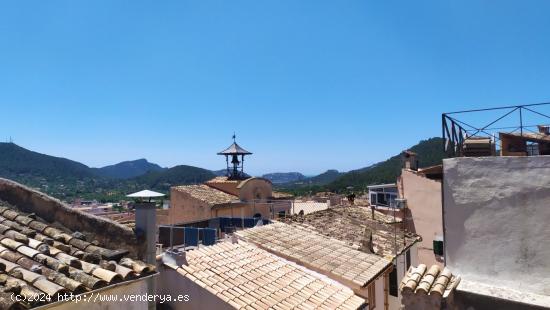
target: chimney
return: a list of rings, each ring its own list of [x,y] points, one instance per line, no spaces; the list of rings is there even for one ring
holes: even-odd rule
[[[405,169],[414,170],[416,171],[418,168],[417,154],[411,151],[408,150],[403,152],[403,159],[404,167]]]
[[[542,125],[538,125],[537,128],[538,126],[539,133],[540,133],[544,135],[549,135],[550,133],[550,126]]]
[[[186,254],[185,250],[181,251],[182,250],[170,248],[165,251],[162,256],[162,261],[164,264],[176,266],[188,265],[188,263],[186,259]]]
[[[375,254],[373,246],[373,242],[372,231],[367,227],[365,227],[364,236],[362,241],[361,242],[361,250],[368,253]]]
[[[137,202],[135,205],[135,229],[138,240],[145,240],[145,254],[142,256],[146,263],[156,265],[156,208],[154,202]]]

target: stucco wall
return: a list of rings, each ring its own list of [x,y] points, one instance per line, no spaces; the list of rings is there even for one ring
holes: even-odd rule
[[[535,294],[550,295],[550,247],[547,242],[550,238],[550,172],[550,156],[537,156],[535,157],[508,157],[456,158],[444,160],[444,212],[446,255],[446,262],[453,272],[468,280],[482,282],[489,285],[508,287],[520,291],[528,291]]]
[[[262,218],[267,219],[271,217],[270,204],[264,203],[236,203],[229,206],[213,209],[213,217],[252,217],[256,214],[261,214]]]
[[[272,196],[272,185],[270,181],[266,179],[260,178],[250,178],[240,183],[238,187],[239,191],[239,196],[240,200],[244,201],[261,200],[266,200]]]
[[[144,244],[143,240],[138,240],[135,235],[132,229],[108,219],[96,216],[80,211],[71,208],[59,200],[10,180],[0,178],[0,199],[5,201],[15,206],[24,212],[30,213],[34,213],[41,218],[50,223],[61,226],[74,231],[78,231],[85,234],[89,240],[97,240],[100,244],[112,249],[125,249],[129,250],[132,256],[140,258],[140,254],[143,254]]]
[[[418,257],[420,262],[430,266],[436,264],[443,267],[442,257],[436,256],[433,251],[433,241],[435,237],[443,235],[442,213],[441,192],[441,183],[418,175],[414,172],[409,170],[403,169],[400,179],[400,191],[403,198],[407,199],[407,206],[411,212],[407,215],[413,219],[406,222],[409,230],[422,236],[422,240],[418,249]]]
[[[186,193],[176,190],[172,188],[170,193],[171,205],[168,212],[168,216],[163,216],[158,218],[158,224],[172,224],[190,222],[208,219],[212,217],[211,207],[205,202],[197,199]]]

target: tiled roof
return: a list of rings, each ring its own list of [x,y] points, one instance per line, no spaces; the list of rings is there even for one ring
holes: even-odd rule
[[[293,196],[293,195],[289,193],[276,191],[272,191],[272,193],[271,197],[274,198],[292,198]]]
[[[19,292],[24,296],[30,297],[34,294],[50,294],[54,300],[58,294],[70,293],[77,294],[96,289],[112,284],[128,280],[154,272],[156,267],[125,257],[127,251],[107,249],[96,244],[86,241],[84,235],[54,227],[38,218],[33,214],[24,214],[6,203],[0,201],[0,266],[5,266],[5,272],[0,273],[0,287],[9,288],[11,292]],[[32,307],[38,304],[27,304]]]
[[[400,283],[400,290],[405,294],[422,294],[426,295],[431,294],[435,294],[441,297],[447,297],[452,290],[457,286],[460,281],[460,278],[452,274],[450,270],[446,266],[443,270],[437,265],[433,265],[428,269],[426,265],[421,264],[416,267],[410,267],[407,273]]]
[[[238,200],[237,196],[232,195],[206,185],[200,184],[202,185],[188,185],[172,187],[172,189],[188,194],[194,198],[205,202],[212,206],[219,204],[224,204],[232,202]]]
[[[392,262],[379,256],[358,251],[350,247],[341,241],[324,236],[312,230],[303,227],[279,223],[274,223],[237,232],[238,236],[263,248],[277,255],[324,274],[341,282],[357,287],[365,286],[388,268]]]
[[[546,134],[532,132],[514,133],[502,133],[501,131],[500,135],[508,136],[512,136],[517,138],[521,138],[525,140],[532,140],[544,142],[550,142],[550,135],[546,135]]]
[[[307,214],[302,217],[295,216],[286,220],[295,225],[302,225],[319,233],[344,241],[355,248],[360,249],[365,242],[366,235],[364,230],[368,229],[372,234],[374,253],[375,254],[391,259],[395,256],[395,248],[397,240],[397,250],[398,254],[402,252],[416,242],[420,240],[419,236],[409,232],[404,231],[399,224],[391,224],[394,220],[392,216],[389,216],[377,211],[374,212],[375,216],[373,221],[370,208],[358,206],[352,207],[336,207]],[[397,230],[397,238],[394,237]]]
[[[231,180],[226,176],[219,176],[207,181],[206,183],[221,184],[219,183],[226,184],[237,184],[241,182],[240,180]]]
[[[214,294],[235,308],[242,309],[356,309],[365,304],[365,300],[355,295],[352,290],[338,283],[309,270],[305,269],[256,247],[242,242],[234,244],[227,242],[221,242],[213,246],[204,247],[186,252],[187,265],[176,267],[177,272]]]

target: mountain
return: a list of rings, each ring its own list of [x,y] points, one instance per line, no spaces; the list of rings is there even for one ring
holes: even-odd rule
[[[275,172],[277,173],[272,173],[264,174],[262,177],[269,180],[274,184],[281,184],[290,182],[294,182],[304,180],[306,177],[302,174],[298,172]]]
[[[156,164],[148,162],[146,159],[137,159],[139,160],[127,161],[121,162],[116,164],[107,166],[100,168],[92,168],[95,173],[100,176],[105,177],[119,179],[127,179],[139,176],[151,171],[161,171],[167,168],[163,168]]]
[[[339,172],[336,170],[328,170],[327,172],[311,178],[307,178],[301,181],[276,185],[278,189],[293,193],[298,196],[322,191],[345,192],[349,186],[353,187],[355,191],[363,190],[369,185],[395,182],[401,171],[402,164],[401,159],[401,153],[373,165],[344,173]],[[437,137],[421,141],[408,149],[416,153],[419,163],[419,167],[426,167],[441,164],[445,155],[442,149],[442,139]]]
[[[139,184],[143,184],[151,188],[158,190],[167,191],[171,186],[178,185],[202,183],[215,177],[215,174],[210,170],[184,165],[180,165],[165,170],[157,171],[151,171],[143,175],[142,175],[129,180]]]
[[[57,198],[67,201],[71,201],[75,198],[80,197],[87,199],[96,199],[102,201],[116,201],[124,198],[127,193],[144,189],[151,189],[167,192],[171,185],[199,183],[214,177],[213,173],[208,170],[190,166],[178,166],[168,169],[160,167],[145,160],[129,161],[101,168],[91,168],[78,162],[63,158],[43,154],[28,150],[12,143],[0,143],[0,177],[8,178],[29,186],[36,188]],[[143,174],[131,177],[143,170],[148,170]]]
[[[344,191],[348,186],[353,186],[355,190],[361,190],[369,185],[387,183],[394,183],[400,174],[402,166],[401,153],[386,160],[367,167],[346,173],[327,185],[327,190],[338,191]],[[417,153],[418,165],[421,168],[441,164],[445,155],[442,148],[442,138],[435,137],[427,140],[423,140],[408,149]]]
[[[78,162],[63,158],[46,155],[28,150],[13,143],[0,143],[0,176],[7,178],[19,178],[23,177],[28,178],[36,177],[48,180],[53,180],[65,178],[75,179],[89,178],[95,176],[89,167]]]
[[[332,169],[331,170],[327,170],[327,171],[318,175],[307,179],[308,183],[314,185],[324,185],[328,184],[332,182],[342,175],[344,173],[340,173],[338,170]]]
[[[325,172],[313,177],[308,177],[302,180],[280,184],[274,184],[277,189],[283,191],[292,193],[297,196],[326,190],[326,186],[344,174],[337,170],[331,169]]]
[[[227,174],[227,169],[224,168],[224,169],[217,170],[211,171],[215,176],[226,176]]]

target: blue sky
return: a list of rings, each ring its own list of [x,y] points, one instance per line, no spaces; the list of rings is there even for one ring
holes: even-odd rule
[[[362,167],[393,155],[423,139],[440,134],[440,116],[442,112],[474,108],[550,101],[550,22],[548,1],[295,1],[109,1],[13,1],[0,3],[0,140],[12,136],[17,144],[37,151],[80,161],[90,166],[99,166],[142,157],[165,166],[188,164],[213,169],[223,168],[225,162],[214,154],[229,145],[235,130],[239,144],[255,153],[247,162],[247,170],[254,174],[277,171],[296,171],[313,174],[332,168],[347,170]]]

